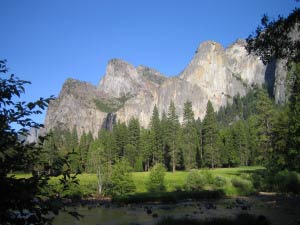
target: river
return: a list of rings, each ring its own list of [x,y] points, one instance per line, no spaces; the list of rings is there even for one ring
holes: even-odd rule
[[[114,204],[95,205],[85,206],[80,206],[72,208],[68,208],[68,210],[73,210],[84,216],[78,220],[65,212],[61,212],[53,221],[53,225],[122,225],[129,224],[152,225],[156,223],[160,218],[170,216],[175,218],[186,217],[198,219],[202,219],[216,217],[233,217],[241,213],[247,213],[257,215],[263,215],[271,221],[272,225],[291,225],[300,223],[300,198],[278,196],[274,195],[254,195],[256,196],[233,198],[227,198],[218,200],[200,201],[187,201],[174,204],[136,204],[121,206]]]

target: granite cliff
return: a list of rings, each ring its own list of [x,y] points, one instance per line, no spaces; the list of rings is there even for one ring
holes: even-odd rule
[[[242,40],[238,40],[226,49],[216,42],[208,41],[200,44],[192,60],[178,76],[168,78],[154,69],[143,66],[136,67],[124,61],[117,59],[113,59],[108,62],[105,74],[97,87],[82,81],[68,79],[63,86],[58,98],[50,103],[45,120],[45,127],[47,131],[56,127],[71,129],[75,126],[79,134],[90,131],[96,136],[100,128],[111,129],[112,124],[119,120],[127,122],[132,117],[138,117],[142,126],[148,127],[154,105],[158,106],[160,113],[167,110],[171,100],[175,103],[180,120],[182,120],[183,103],[188,100],[192,102],[195,116],[202,119],[205,115],[207,101],[211,99],[215,110],[231,101],[236,94],[245,95],[249,89],[256,85],[260,86],[265,82],[269,83],[278,102],[284,101],[284,80],[276,74],[285,69],[277,62],[269,69],[255,55],[248,55],[244,47],[246,43]]]

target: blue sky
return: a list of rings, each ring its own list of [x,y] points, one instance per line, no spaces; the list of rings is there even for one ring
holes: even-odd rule
[[[24,1],[16,0],[0,0],[0,19],[1,23],[0,42],[0,59],[7,59],[10,72],[23,79],[31,81],[32,85],[28,85],[24,100],[34,100],[40,97],[57,96],[65,80],[70,77],[89,82],[96,86],[103,75],[108,60],[112,58],[120,58],[137,66],[142,64],[152,67],[169,76],[176,75],[181,72],[191,59],[196,49],[201,42],[208,40],[214,40],[226,47],[239,38],[245,38],[254,31],[259,24],[261,18],[264,13],[275,19],[279,15],[287,16],[295,7],[300,6],[295,0],[152,0],[28,0]],[[39,122],[43,122],[44,115],[36,118]]]

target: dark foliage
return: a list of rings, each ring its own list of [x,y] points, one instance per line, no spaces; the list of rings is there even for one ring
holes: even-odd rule
[[[0,82],[0,188],[0,224],[27,224],[27,222],[31,224],[42,224],[49,223],[49,217],[46,216],[50,211],[57,213],[59,208],[62,206],[59,196],[55,195],[43,195],[43,189],[48,186],[48,181],[51,176],[49,172],[51,166],[41,161],[43,137],[41,137],[39,143],[29,144],[19,140],[19,136],[26,136],[30,128],[39,128],[43,125],[32,121],[31,116],[37,114],[41,114],[48,104],[52,97],[46,99],[42,98],[34,102],[17,101],[25,91],[25,85],[30,84],[30,82],[22,80],[13,75],[6,75],[8,71],[5,60],[0,60],[0,71],[1,75]],[[72,180],[76,183],[76,177],[71,177],[68,165],[68,158],[65,158],[66,168],[63,172],[63,178],[60,180],[64,190],[68,188],[67,180]],[[20,171],[30,171],[32,176],[28,178],[17,179],[14,175],[9,175]]]
[[[253,53],[252,52],[261,57],[262,61],[266,64],[270,62],[274,59],[286,59],[292,62],[300,62],[300,41],[298,37],[300,28],[300,9],[296,9],[286,18],[279,16],[277,20],[270,20],[266,14],[261,20],[261,25],[256,30],[254,34],[250,35],[247,39],[247,46],[246,48],[249,53]]]

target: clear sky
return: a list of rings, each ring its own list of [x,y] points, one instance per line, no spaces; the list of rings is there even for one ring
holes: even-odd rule
[[[89,82],[96,86],[103,75],[108,60],[112,58],[120,58],[136,66],[145,65],[156,69],[169,76],[178,75],[191,60],[196,49],[201,42],[208,40],[214,40],[226,47],[239,38],[246,38],[253,32],[260,23],[261,16],[265,13],[274,19],[279,15],[287,16],[294,8],[300,6],[295,0],[0,0],[0,59],[7,59],[10,72],[23,79],[31,81],[32,85],[28,86],[24,100],[34,100],[40,97],[57,96],[65,80],[70,77]],[[44,116],[36,118],[39,122],[43,122]]]

